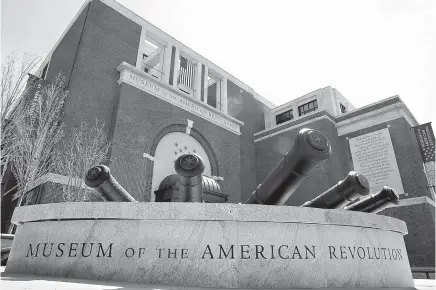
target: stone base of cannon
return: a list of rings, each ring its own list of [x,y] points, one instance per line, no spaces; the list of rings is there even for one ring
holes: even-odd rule
[[[18,225],[6,272],[47,276],[132,282],[137,283],[194,287],[249,288],[375,288],[414,287],[403,237],[407,232],[404,222],[394,218],[359,212],[311,208],[259,205],[189,203],[161,203],[101,202],[97,203],[67,203],[36,205],[17,208],[12,221]]]

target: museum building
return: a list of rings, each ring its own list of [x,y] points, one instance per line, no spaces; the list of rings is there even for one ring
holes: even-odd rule
[[[244,202],[292,146],[297,132],[306,127],[321,131],[331,141],[332,157],[314,169],[286,204],[298,206],[320,194],[344,178],[352,169],[367,176],[374,193],[384,185],[392,186],[400,195],[400,205],[386,209],[380,213],[406,220],[409,232],[405,239],[411,267],[435,267],[434,187],[430,186],[423,164],[418,142],[411,128],[419,124],[399,96],[393,96],[357,109],[336,89],[329,86],[321,88],[300,97],[289,96],[290,101],[277,107],[237,78],[113,0],[90,0],[85,3],[45,60],[35,76],[50,82],[60,71],[66,78],[67,88],[72,95],[66,100],[63,120],[67,131],[77,127],[83,122],[93,123],[95,119],[105,123],[105,132],[111,144],[108,166],[115,178],[135,199],[144,202],[177,201],[177,180],[174,176],[174,160],[181,154],[188,152],[199,154],[205,163],[203,183],[205,202]],[[44,185],[63,182],[53,174],[39,182],[37,203],[57,202],[56,197],[44,191]]]

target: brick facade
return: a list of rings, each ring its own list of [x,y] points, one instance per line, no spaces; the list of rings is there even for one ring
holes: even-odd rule
[[[428,187],[417,143],[409,122],[405,117],[397,117],[375,124],[371,124],[344,134],[337,128],[343,123],[396,104],[403,104],[399,98],[394,98],[336,117],[329,111],[319,110],[293,121],[266,129],[265,116],[270,108],[256,97],[248,87],[226,79],[227,97],[227,115],[244,123],[240,127],[240,135],[195,114],[125,82],[118,83],[121,73],[116,69],[123,61],[135,67],[140,44],[142,26],[98,0],[93,0],[84,9],[52,53],[46,80],[51,81],[59,71],[65,76],[71,96],[65,103],[64,121],[67,133],[82,122],[92,123],[96,119],[105,123],[106,134],[111,143],[109,165],[118,182],[139,201],[146,202],[151,200],[151,189],[154,161],[144,157],[144,153],[154,157],[157,144],[169,132],[185,132],[189,119],[194,123],[190,133],[204,148],[211,163],[212,175],[224,178],[219,182],[222,192],[229,195],[228,202],[235,203],[244,202],[292,146],[297,132],[306,127],[318,130],[327,135],[332,147],[332,157],[312,170],[286,204],[297,206],[317,196],[344,178],[353,167],[348,139],[388,127],[406,195],[401,198],[432,197]],[[421,249],[434,248],[434,205],[422,204],[385,210],[384,214],[407,220],[410,234],[405,239],[412,265],[434,267],[434,259],[426,258]],[[58,196],[51,198],[48,192],[42,202],[59,202]],[[172,55],[171,67],[174,67],[174,55]],[[166,86],[173,86],[171,78]]]

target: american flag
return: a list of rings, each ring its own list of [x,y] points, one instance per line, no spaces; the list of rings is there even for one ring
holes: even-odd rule
[[[435,138],[434,133],[431,126],[431,123],[427,123],[414,127],[415,134],[419,145],[419,146],[423,160],[424,163],[435,161]]]

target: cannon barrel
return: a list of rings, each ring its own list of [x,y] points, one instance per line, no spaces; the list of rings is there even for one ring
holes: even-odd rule
[[[283,205],[295,191],[304,179],[310,170],[322,161],[328,159],[331,155],[331,149],[329,141],[321,132],[315,130],[304,128],[299,131],[296,137],[294,145],[285,155],[263,182],[257,188],[252,194],[245,204]]]
[[[301,205],[301,207],[308,207],[330,209],[334,209],[342,207],[353,201],[360,196],[369,194],[370,190],[369,183],[365,177],[357,172],[351,171],[345,178],[344,180],[340,181],[334,186],[329,189],[315,198]]]
[[[175,169],[179,176],[179,202],[203,202],[202,175],[205,168],[204,162],[200,156],[196,154],[191,153],[187,154],[184,154],[178,157],[175,162]]]
[[[393,188],[385,186],[377,193],[369,196],[363,199],[342,208],[344,210],[357,211],[371,213],[375,213],[381,211],[392,203],[397,205],[399,202],[399,196],[397,192]]]
[[[85,184],[90,187],[99,192],[107,201],[130,202],[136,202],[136,200],[117,182],[110,172],[110,170],[107,166],[103,165],[99,165],[89,169],[85,177]]]

